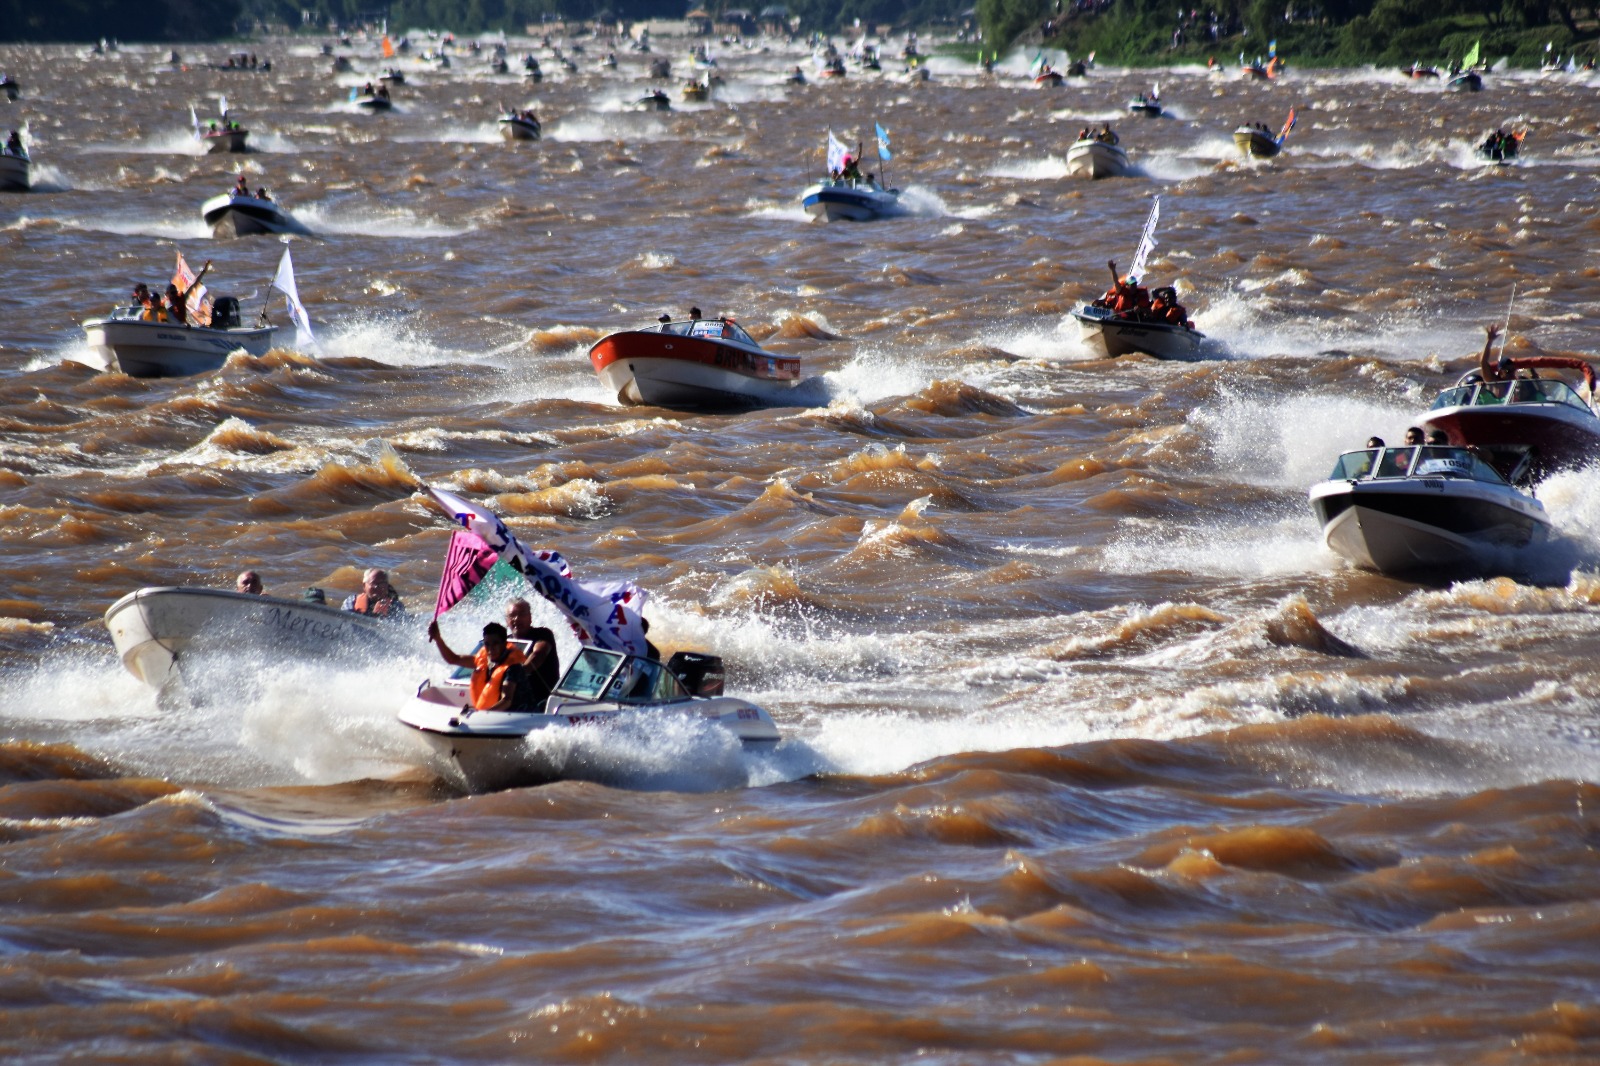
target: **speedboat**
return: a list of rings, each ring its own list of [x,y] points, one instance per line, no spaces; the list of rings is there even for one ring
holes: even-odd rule
[[[18,155],[8,151],[0,150],[0,190],[13,191],[27,191],[31,186],[31,160],[27,154]]]
[[[820,218],[829,222],[839,220],[868,221],[899,213],[899,190],[884,188],[875,181],[828,178],[809,187],[802,193],[803,207],[812,218]]]
[[[1066,71],[1066,76],[1077,78],[1087,78],[1088,63],[1083,60],[1070,62]]]
[[[683,85],[681,91],[683,99],[687,102],[705,102],[709,100],[711,93],[711,87],[708,82],[696,81],[689,81]]]
[[[1129,164],[1125,149],[1114,143],[1090,139],[1075,141],[1068,150],[1066,162],[1068,175],[1083,175],[1091,178],[1114,177],[1126,175]]]
[[[635,105],[639,109],[649,111],[667,111],[671,109],[671,99],[664,91],[657,89],[648,93],[637,101]]]
[[[1160,117],[1163,112],[1162,106],[1157,99],[1140,95],[1129,101],[1128,108],[1129,112],[1149,117]]]
[[[1512,487],[1493,467],[1466,448],[1439,445],[1376,448],[1343,453],[1328,480],[1313,487],[1308,494],[1328,547],[1358,567],[1393,574],[1427,571],[1483,572],[1506,564],[1508,553],[1545,543],[1552,529],[1542,503]]]
[[[1065,80],[1063,75],[1058,71],[1047,69],[1042,71],[1033,78],[1034,87],[1053,88],[1061,86]]]
[[[1555,377],[1527,378],[1491,382],[1482,380],[1478,371],[1469,372],[1455,386],[1440,393],[1421,425],[1446,432],[1452,444],[1474,447],[1511,482],[1534,481],[1555,470],[1580,468],[1600,457],[1600,418],[1591,405],[1595,392],[1595,373],[1584,360],[1556,357],[1526,357],[1512,361],[1514,368],[1532,370],[1543,368],[1581,370],[1592,401],[1587,404],[1569,384]]]
[[[829,78],[842,78],[847,76],[847,71],[842,57],[836,56],[826,61],[821,71],[821,76]]]
[[[398,69],[393,68],[389,68],[380,76],[379,81],[391,86],[404,85],[406,82],[404,72]]]
[[[201,142],[206,145],[207,154],[245,153],[249,151],[246,143],[249,130],[234,123],[220,128],[203,132],[200,137]]]
[[[179,377],[219,370],[231,352],[243,350],[252,355],[263,355],[271,348],[275,329],[269,325],[247,326],[241,323],[239,303],[235,297],[224,296],[213,299],[209,326],[144,321],[140,317],[143,309],[137,305],[115,308],[108,316],[83,322],[89,355],[77,360],[102,371],[116,371],[137,378]]]
[[[1413,79],[1435,79],[1439,77],[1439,72],[1436,68],[1424,67],[1419,63],[1415,63],[1409,67],[1401,69],[1401,73]]]
[[[613,334],[600,340],[588,353],[603,386],[623,404],[699,409],[726,409],[785,404],[800,379],[800,357],[767,352],[736,323],[719,319],[693,319]]]
[[[1479,145],[1476,151],[1479,158],[1483,161],[1498,164],[1508,164],[1519,156],[1521,143],[1526,132],[1517,132],[1501,137],[1492,137]]]
[[[14,102],[20,97],[20,84],[13,76],[7,75],[0,78],[0,92],[3,92],[9,102]]]
[[[204,220],[212,229],[213,237],[223,238],[256,234],[286,234],[311,235],[309,231],[276,202],[268,199],[228,192],[211,198],[200,205]]]
[[[1140,353],[1163,359],[1192,359],[1197,355],[1204,335],[1191,327],[1114,312],[1109,308],[1088,304],[1070,313],[1080,326],[1083,341],[1109,358],[1134,353]]]
[[[371,92],[355,95],[352,101],[357,108],[369,113],[386,112],[392,109],[392,101],[386,90],[381,92]]]
[[[1247,64],[1241,67],[1241,72],[1242,76],[1249,80],[1265,80],[1269,78],[1267,68],[1259,62],[1255,63]]]
[[[502,117],[498,121],[502,137],[507,141],[528,140],[539,140],[541,136],[541,126],[538,120],[530,113],[512,113]]]
[[[625,728],[632,722],[647,725],[668,715],[702,721],[728,730],[748,750],[770,750],[780,739],[779,729],[765,710],[750,702],[723,694],[723,668],[718,657],[684,652],[675,653],[667,663],[585,645],[578,654],[540,711],[496,711],[471,709],[468,669],[441,683],[425,681],[397,717],[401,723],[417,731],[443,761],[456,784],[472,793],[539,784],[574,776],[567,764],[568,747],[560,740],[580,740],[589,731]]]
[[[215,589],[182,587],[148,587],[128,594],[109,607],[104,616],[119,658],[129,673],[158,691],[181,678],[186,660],[199,659],[209,652],[236,660],[242,651],[266,650],[297,658],[329,658],[358,655],[393,640],[389,627],[377,618],[310,602]]]
[[[1448,90],[1454,92],[1474,92],[1481,91],[1483,84],[1481,76],[1474,71],[1467,70],[1454,75],[1448,83]]]
[[[1278,155],[1281,150],[1281,145],[1271,134],[1253,126],[1243,125],[1235,130],[1233,136],[1236,146],[1247,155],[1258,158],[1272,158]]]

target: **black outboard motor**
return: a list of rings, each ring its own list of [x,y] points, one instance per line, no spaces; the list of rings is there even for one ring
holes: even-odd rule
[[[239,304],[237,298],[230,296],[219,296],[214,299],[213,303],[211,328],[218,329],[235,329],[241,327]]]
[[[710,697],[723,695],[725,678],[723,664],[720,657],[697,652],[679,651],[673,654],[667,664],[668,670],[678,678],[692,695]]]

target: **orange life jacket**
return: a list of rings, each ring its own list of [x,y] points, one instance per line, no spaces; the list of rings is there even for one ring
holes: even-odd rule
[[[395,606],[396,599],[392,597],[387,599],[375,600],[370,600],[366,593],[362,592],[356,595],[352,608],[355,613],[372,616],[387,616]]]
[[[523,656],[519,649],[510,648],[504,661],[498,664],[490,664],[487,650],[480,648],[474,656],[474,670],[470,683],[470,691],[473,707],[480,710],[491,709],[502,700],[501,683],[508,668],[514,665],[519,666],[523,664]]]

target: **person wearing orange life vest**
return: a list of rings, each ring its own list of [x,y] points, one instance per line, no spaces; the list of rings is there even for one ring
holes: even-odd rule
[[[398,595],[389,584],[386,571],[375,567],[364,572],[362,592],[346,598],[342,605],[343,610],[366,615],[390,618],[404,618],[405,608]]]
[[[524,669],[524,658],[521,651],[509,645],[506,628],[498,623],[491,622],[482,627],[483,645],[471,656],[455,653],[445,643],[439,630],[438,621],[430,622],[427,632],[443,659],[452,665],[472,669],[469,691],[473,710],[537,711],[535,686],[530,683]]]
[[[1120,315],[1150,310],[1150,299],[1148,291],[1137,284],[1137,279],[1131,276],[1123,278],[1118,275],[1114,260],[1107,262],[1113,278],[1113,285],[1098,302]]]

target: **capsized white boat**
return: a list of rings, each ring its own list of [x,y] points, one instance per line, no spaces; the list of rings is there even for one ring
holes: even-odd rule
[[[293,234],[310,236],[310,232],[279,204],[272,200],[229,192],[208,199],[201,206],[202,214],[214,237],[223,238],[256,234]]]
[[[1342,454],[1329,479],[1310,488],[1309,497],[1329,548],[1359,567],[1393,575],[1431,571],[1482,574],[1511,563],[1513,554],[1548,541],[1552,525],[1539,501],[1513,488],[1495,469],[1466,448],[1450,446],[1402,446],[1353,451]]]
[[[645,405],[697,409],[725,409],[792,404],[792,391],[800,382],[800,357],[766,352],[736,322],[718,319],[696,319],[611,334],[594,345],[589,354],[597,374],[609,393],[626,405]]]
[[[105,620],[120,660],[128,671],[152,688],[161,689],[182,677],[185,660],[212,653],[236,659],[256,651],[299,658],[359,658],[398,645],[399,631],[381,620],[319,604],[216,589],[180,587],[148,587],[123,596],[106,611]]]
[[[539,740],[551,734],[622,727],[632,720],[646,725],[659,716],[676,715],[713,723],[731,732],[748,749],[770,749],[781,737],[767,711],[748,701],[723,695],[723,666],[717,657],[680,652],[666,663],[585,645],[540,711],[492,711],[471,709],[468,669],[443,682],[425,681],[398,716],[401,723],[415,730],[428,742],[458,786],[476,792],[539,784],[574,775],[561,745],[542,745]]]
[[[246,326],[241,321],[238,299],[227,295],[214,299],[210,326],[145,321],[140,318],[143,309],[138,304],[115,308],[108,316],[84,321],[87,353],[75,353],[71,358],[104,371],[114,370],[138,378],[179,377],[219,370],[231,352],[242,350],[252,355],[264,355],[272,346],[275,327],[265,324]]]
[[[1084,175],[1093,179],[1122,176],[1128,172],[1129,164],[1126,152],[1120,145],[1104,141],[1090,139],[1075,141],[1068,150],[1066,162],[1068,175]]]

